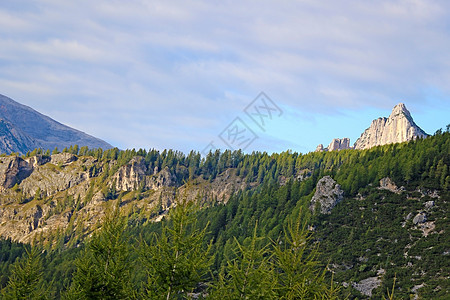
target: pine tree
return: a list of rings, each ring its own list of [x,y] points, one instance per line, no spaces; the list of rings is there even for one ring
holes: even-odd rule
[[[26,249],[25,255],[16,262],[12,267],[11,275],[9,279],[8,284],[2,291],[2,299],[13,299],[17,300],[34,299],[51,299],[51,293],[42,278],[43,272],[42,267],[42,263],[38,248],[34,247],[30,249]]]
[[[206,232],[206,227],[202,229],[198,229],[196,225],[196,212],[198,208],[192,201],[190,203],[185,197],[178,201],[176,207],[171,209],[168,222],[163,224],[161,235],[154,234],[152,244],[142,243],[141,255],[141,259],[147,270],[148,281],[145,288],[144,298],[153,299],[177,299],[191,292],[204,280],[212,261],[210,257],[211,244],[205,247],[203,242]]]
[[[126,219],[120,216],[118,206],[112,213],[108,213],[99,232],[95,233],[92,239],[88,244],[81,257],[79,257],[76,263],[76,269],[71,287],[64,297],[67,299],[132,299],[134,294],[131,282],[130,252],[129,247],[129,239],[125,231],[126,227]]]
[[[235,237],[235,246],[234,251],[235,258],[227,261],[227,265],[222,269],[217,280],[211,288],[210,295],[211,299],[275,299],[276,295],[275,290],[276,282],[270,262],[271,257],[268,243],[261,247],[262,238],[257,237],[257,231],[255,226],[253,236],[245,241],[249,243],[240,244]]]
[[[283,239],[273,242],[273,250],[274,254],[273,265],[277,279],[278,284],[277,289],[278,298],[285,299],[316,299],[320,298],[331,299],[336,299],[336,291],[327,287],[324,281],[324,272],[319,268],[318,253],[317,248],[310,248],[311,237],[306,230],[306,223],[301,225],[300,217],[296,222],[290,222],[285,230]]]

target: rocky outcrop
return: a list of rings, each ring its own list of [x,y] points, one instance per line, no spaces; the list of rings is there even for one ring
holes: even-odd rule
[[[354,149],[367,149],[376,146],[409,141],[418,138],[424,138],[428,136],[421,128],[416,125],[410,113],[404,104],[400,103],[393,108],[391,115],[387,118],[380,118],[373,120],[369,128],[364,131],[354,144]]]
[[[336,138],[332,140],[328,147],[328,151],[337,151],[346,149],[350,149],[350,140],[349,138],[345,138],[341,139]]]
[[[372,295],[372,290],[380,286],[381,284],[381,279],[378,277],[370,277],[363,280],[362,280],[358,283],[352,283],[353,288],[354,288],[360,292],[364,295],[371,297]]]
[[[78,159],[75,155],[68,153],[58,153],[60,154],[55,154],[51,156],[51,158],[50,162],[55,165],[66,165],[77,160]]]
[[[350,145],[350,140],[349,138],[345,138],[339,139],[340,138],[336,138],[332,140],[332,141],[328,146],[327,148],[324,148],[322,144],[319,144],[316,148],[315,152],[330,151],[337,151],[347,149],[352,149],[352,147]]]
[[[145,184],[145,180],[147,169],[144,158],[142,157],[133,157],[129,163],[123,166],[113,175],[112,179],[112,183],[117,191],[129,191],[134,190],[141,186]]]
[[[427,221],[427,217],[425,213],[420,213],[416,215],[413,219],[413,224],[416,225],[420,224],[421,223],[425,223]]]
[[[18,184],[32,173],[34,167],[26,161],[21,158],[16,156],[0,158],[0,190],[4,190],[12,187],[16,184]]]
[[[382,178],[379,183],[380,183],[380,185],[379,189],[381,189],[388,190],[392,192],[397,193],[399,192],[399,188],[396,185],[389,177],[384,177],[386,178]]]
[[[310,210],[314,212],[317,208],[321,214],[330,214],[332,209],[343,199],[343,193],[344,193],[339,184],[329,176],[325,176],[319,180],[317,184],[315,193],[311,200],[310,206]]]
[[[176,176],[170,172],[167,167],[158,172],[155,168],[156,175],[147,175],[148,171],[145,162],[144,157],[133,157],[130,162],[119,169],[112,177],[112,183],[117,191],[130,191],[138,189],[140,187],[147,189],[157,190],[163,187],[173,186],[176,182]]]

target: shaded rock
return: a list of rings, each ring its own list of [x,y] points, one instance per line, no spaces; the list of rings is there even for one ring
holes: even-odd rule
[[[55,154],[51,156],[51,163],[56,165],[60,164],[61,165],[66,165],[78,159],[75,155],[68,153],[58,153],[60,154]]]
[[[33,168],[31,164],[21,158],[16,156],[1,158],[0,161],[0,190],[7,189],[13,187],[16,183],[19,184],[23,180],[29,176],[33,172]]]
[[[427,201],[425,204],[425,208],[427,209],[431,209],[434,205],[435,204],[434,201]]]
[[[316,148],[315,152],[320,152],[324,151],[324,149],[323,144],[319,144]]]
[[[176,182],[176,176],[170,172],[169,168],[167,167],[166,167],[157,174],[150,177],[147,184],[147,187],[154,190],[157,190],[163,187],[173,186]]]
[[[43,165],[47,163],[51,160],[51,157],[40,155],[36,155],[38,156],[34,156],[24,159],[34,168]]]
[[[425,223],[427,220],[426,214],[424,213],[420,213],[416,215],[413,219],[413,224],[416,225],[420,223]]]
[[[35,140],[20,129],[16,127],[10,122],[0,117],[0,152],[8,154],[14,152],[21,154],[25,154],[32,149],[38,148],[38,144]]]
[[[359,283],[352,283],[353,288],[354,288],[363,294],[370,297],[372,296],[372,290],[380,286],[381,284],[381,280],[378,276],[376,277],[370,277],[360,281]]]
[[[24,154],[37,148],[49,149],[52,150],[56,147],[62,149],[76,144],[80,146],[87,146],[92,149],[96,148],[109,149],[113,147],[104,141],[62,124],[44,115],[3,95],[0,95],[0,120],[0,138],[0,152],[9,153],[12,151]]]
[[[310,206],[310,210],[314,211],[317,206],[319,209],[320,213],[325,214],[330,214],[333,207],[343,199],[343,193],[344,193],[339,184],[329,176],[325,176],[319,180],[317,184],[315,193],[311,200]]]
[[[379,189],[383,189],[388,190],[392,192],[397,193],[400,191],[393,181],[388,177],[387,177],[380,179],[380,185]]]

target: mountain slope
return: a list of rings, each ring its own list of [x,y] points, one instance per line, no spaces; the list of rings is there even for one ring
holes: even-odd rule
[[[31,149],[34,149],[39,147],[38,143],[28,135],[21,130],[15,127],[9,122],[3,119],[0,119],[0,152],[7,153],[17,152],[20,153],[25,153]]]
[[[387,118],[383,117],[372,121],[370,127],[363,132],[360,138],[357,139],[354,146],[355,149],[367,149],[376,146],[403,142],[418,138],[424,138],[428,136],[420,127],[416,125],[410,113],[404,104],[400,103],[393,108],[391,115]]]
[[[9,153],[13,150],[23,154],[38,147],[52,150],[56,147],[60,149],[73,145],[86,146],[90,148],[99,148],[108,149],[113,147],[104,141],[62,124],[40,113],[5,96],[0,94],[0,118],[6,121],[9,125],[1,125],[4,132],[0,142],[0,152]]]
[[[444,299],[449,292],[449,247],[450,151],[450,134],[447,130],[425,139],[374,147],[366,150],[348,150],[303,154],[288,152],[270,154],[255,152],[247,155],[239,151],[213,152],[202,160],[199,153],[193,151],[187,155],[171,150],[134,151],[69,149],[72,153],[63,153],[46,156],[38,151],[37,156],[10,156],[0,158],[0,237],[42,246],[45,250],[45,259],[49,264],[45,269],[47,281],[55,283],[60,291],[70,282],[74,258],[70,253],[82,248],[83,243],[97,228],[106,212],[113,207],[120,207],[120,213],[128,217],[128,231],[135,241],[141,237],[148,242],[161,228],[161,222],[179,196],[198,200],[202,208],[198,213],[199,228],[207,228],[208,234],[204,242],[213,241],[214,261],[212,272],[219,272],[226,262],[226,257],[233,257],[233,248],[236,243],[245,244],[255,231],[263,239],[276,241],[282,234],[286,224],[300,214],[322,254],[320,260],[334,275],[333,279],[342,289],[339,299],[366,299],[371,296],[380,300],[396,276],[395,293],[397,298]],[[332,200],[336,198],[324,213],[311,211],[311,202]],[[138,265],[137,278],[143,278],[144,268]],[[5,275],[0,272],[0,283],[6,283]],[[3,262],[0,251],[0,271]]]

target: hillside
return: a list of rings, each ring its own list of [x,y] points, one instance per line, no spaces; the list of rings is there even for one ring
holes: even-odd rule
[[[236,242],[246,244],[254,231],[265,240],[277,240],[290,220],[299,215],[307,225],[313,244],[318,245],[321,264],[329,270],[326,277],[341,287],[340,297],[348,296],[352,299],[372,297],[381,298],[396,276],[395,293],[399,298],[442,299],[450,292],[448,283],[450,243],[448,236],[449,224],[450,177],[448,167],[450,163],[450,132],[438,132],[433,136],[404,143],[380,146],[365,150],[347,150],[302,154],[287,152],[269,155],[265,153],[244,154],[239,151],[214,152],[202,159],[197,151],[185,155],[177,151],[91,150],[86,148],[70,147],[67,152],[47,155],[37,150],[26,157],[5,156],[0,159],[0,235],[7,240],[1,248],[14,249],[14,258],[21,253],[21,246],[11,242],[31,243],[45,250],[45,278],[49,281],[53,279],[59,291],[71,281],[74,258],[92,233],[96,231],[108,208],[120,206],[121,214],[127,216],[130,235],[136,239],[140,236],[149,241],[165,222],[158,222],[167,215],[176,199],[182,197],[197,201],[203,207],[197,214],[199,228],[209,228],[204,241],[213,240],[212,251],[215,255],[211,274],[216,274],[226,265],[227,257],[232,257]],[[3,256],[0,268],[7,270],[12,258]],[[142,269],[137,269],[133,281],[138,282],[144,277]],[[8,272],[4,272],[0,282],[5,284]],[[326,204],[327,210],[319,209]]]
[[[62,124],[40,113],[5,96],[0,94],[0,153],[7,153],[16,152],[23,154],[36,148],[40,148],[52,150],[55,148],[62,149],[74,145],[87,146],[91,148],[99,148],[108,149],[113,147],[104,141]]]

